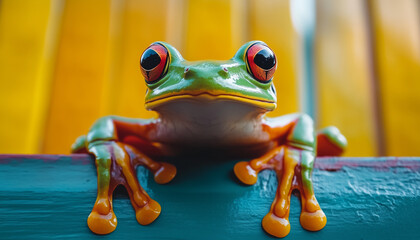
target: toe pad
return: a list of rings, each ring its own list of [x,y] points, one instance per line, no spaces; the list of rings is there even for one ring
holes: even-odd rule
[[[160,184],[165,184],[171,181],[175,176],[177,171],[176,167],[171,164],[165,163],[161,163],[162,166],[155,172],[154,177],[155,181]]]
[[[326,216],[322,210],[318,210],[312,213],[308,212],[302,212],[300,218],[300,222],[303,228],[310,231],[318,231],[325,227],[327,220]]]
[[[153,222],[160,214],[161,210],[161,206],[155,201],[151,199],[150,200],[146,205],[141,208],[137,210],[136,214],[136,218],[139,224],[143,225],[147,225]]]
[[[243,162],[238,162],[234,167],[234,172],[238,179],[245,184],[250,185],[252,185],[256,183],[258,178],[258,174],[247,162],[241,161]]]
[[[274,214],[270,212],[264,217],[262,221],[262,225],[265,231],[270,234],[276,237],[284,237],[288,235],[290,231],[290,224],[288,220],[288,219],[275,216]]]
[[[115,215],[113,211],[111,211],[106,215],[99,214],[98,212],[94,211],[92,211],[88,218],[87,222],[89,227],[91,231],[97,234],[108,234],[112,232],[116,229],[117,224],[117,220]]]

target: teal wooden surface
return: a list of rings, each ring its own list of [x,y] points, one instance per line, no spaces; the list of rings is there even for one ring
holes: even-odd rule
[[[160,185],[153,182],[152,175],[142,168],[138,169],[138,176],[141,183],[151,196],[161,204],[162,212],[159,218],[149,226],[142,226],[138,224],[126,193],[121,189],[114,194],[114,206],[118,221],[118,226],[115,232],[106,236],[95,235],[87,228],[86,220],[96,198],[96,173],[92,159],[86,155],[40,155],[36,156],[0,155],[0,239],[273,239],[261,229],[261,220],[268,211],[275,194],[277,184],[275,174],[268,171],[262,172],[256,185],[248,187],[238,183],[232,172],[233,164],[239,160],[191,159],[177,163],[178,174],[172,182],[166,185]],[[286,239],[420,239],[418,228],[420,221],[420,158],[383,158],[379,159],[323,158],[318,160],[313,174],[315,190],[319,201],[328,218],[327,226],[321,231],[313,233],[303,230],[299,223],[300,205],[297,196],[292,196],[290,219],[292,229]]]

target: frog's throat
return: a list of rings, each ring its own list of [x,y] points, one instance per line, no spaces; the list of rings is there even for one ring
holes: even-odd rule
[[[203,93],[194,94],[192,93],[183,93],[167,95],[162,97],[157,98],[146,101],[145,105],[146,109],[151,110],[165,103],[172,102],[172,101],[181,99],[202,100],[212,101],[215,100],[231,100],[236,102],[240,102],[252,105],[270,111],[274,110],[276,107],[276,102],[270,101],[263,99],[247,97],[238,95],[228,94],[218,94],[216,95],[206,92]]]

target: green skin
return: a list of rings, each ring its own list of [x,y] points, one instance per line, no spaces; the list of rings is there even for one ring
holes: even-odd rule
[[[201,91],[205,89],[210,92],[222,92],[228,94],[237,94],[265,100],[274,104],[265,110],[273,110],[276,106],[276,95],[273,81],[266,83],[262,83],[254,79],[252,75],[248,72],[243,56],[248,47],[258,41],[252,41],[242,46],[237,52],[233,58],[227,61],[203,61],[190,63],[184,60],[179,52],[169,44],[160,41],[170,52],[171,58],[167,74],[160,80],[154,83],[147,84],[148,88],[145,98],[146,102],[170,94],[176,94],[186,92],[190,92]],[[310,175],[313,168],[316,142],[315,133],[312,120],[306,114],[296,115],[297,121],[288,137],[288,140],[291,145],[314,154],[305,154],[305,157],[300,162],[302,169],[302,179],[305,185],[312,193],[312,183]],[[135,123],[142,125],[156,121],[156,119],[145,120],[143,119],[131,119],[113,116],[100,118],[93,126],[89,132],[85,141],[83,137],[78,140],[73,147],[74,151],[83,146],[86,146],[89,152],[94,154],[100,159],[107,159],[107,152],[107,148],[102,148],[98,149],[98,141],[118,141],[116,131],[113,120]],[[196,81],[190,81],[184,78],[185,67],[195,67],[196,72],[187,77],[196,79]],[[278,122],[283,123],[283,118],[264,119],[267,124],[274,127]],[[220,70],[220,65],[225,67],[229,70],[229,75]],[[107,166],[110,164],[99,164]],[[103,171],[109,171],[107,168]]]
[[[240,132],[234,133],[241,137],[229,139],[226,145],[246,148],[250,145],[265,144],[280,141],[289,146],[301,168],[301,174],[303,186],[307,192],[313,193],[311,175],[316,154],[316,135],[311,118],[304,114],[292,114],[276,118],[265,118],[263,114],[276,108],[276,95],[273,80],[265,83],[256,80],[248,70],[244,56],[249,46],[258,41],[253,41],[242,46],[231,60],[223,61],[207,61],[193,62],[185,61],[177,50],[167,43],[159,42],[170,52],[170,60],[167,72],[161,79],[153,83],[147,83],[148,90],[145,97],[147,109],[159,112],[159,119],[131,119],[113,116],[103,117],[94,124],[87,136],[80,137],[73,146],[73,153],[85,149],[95,156],[98,169],[98,194],[107,190],[111,176],[110,171],[112,152],[118,147],[114,143],[123,141],[119,135],[119,127],[125,124],[124,131],[147,141],[171,145],[183,140],[182,128],[177,130],[175,139],[173,136],[176,129],[167,124],[173,121],[176,126],[182,125],[174,119],[186,119],[185,116],[178,116],[176,111],[170,112],[173,105],[181,101],[177,99],[165,98],[169,96],[188,94],[200,100],[201,93],[207,93],[211,95],[238,96],[236,98],[227,100],[222,97],[205,101],[209,102],[220,100],[238,102],[249,107],[251,114],[237,119],[244,119],[240,124],[249,124],[253,126],[250,134],[243,137]],[[327,131],[326,136],[334,143],[339,146],[345,146],[345,140],[339,132]],[[195,136],[196,140],[209,143],[214,140],[205,139],[206,133],[198,132]],[[286,126],[290,126],[286,133],[276,134],[276,129]],[[245,142],[238,142],[241,138],[250,139]],[[201,126],[193,129],[193,132],[204,128]],[[236,120],[225,123],[234,125]],[[158,99],[163,99],[159,104],[155,104]],[[158,134],[162,132],[166,134]]]
[[[200,91],[204,89],[210,92],[214,91],[229,94],[240,94],[245,96],[263,99],[274,103],[271,110],[275,108],[276,96],[272,82],[268,83],[262,83],[256,80],[248,73],[246,64],[243,58],[244,54],[248,47],[258,41],[254,41],[248,43],[241,47],[232,59],[227,61],[209,61],[191,62],[185,61],[177,50],[167,43],[159,42],[165,46],[169,51],[171,56],[171,60],[167,74],[160,80],[155,83],[147,84],[149,90],[146,95],[145,100],[147,102],[151,100],[159,98],[168,94],[172,94],[186,92]],[[186,67],[195,68],[195,71],[184,78],[184,72]],[[229,70],[229,75],[222,70],[221,65]],[[192,79],[195,81],[190,81]]]

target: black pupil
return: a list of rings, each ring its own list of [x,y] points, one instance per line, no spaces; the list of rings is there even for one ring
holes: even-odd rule
[[[161,60],[161,59],[158,53],[152,49],[147,49],[149,50],[146,50],[141,58],[141,66],[146,70],[150,70],[154,68],[160,64]]]
[[[265,70],[268,70],[275,66],[276,63],[274,55],[272,52],[266,49],[263,49],[256,54],[254,58],[254,63],[261,68]]]

